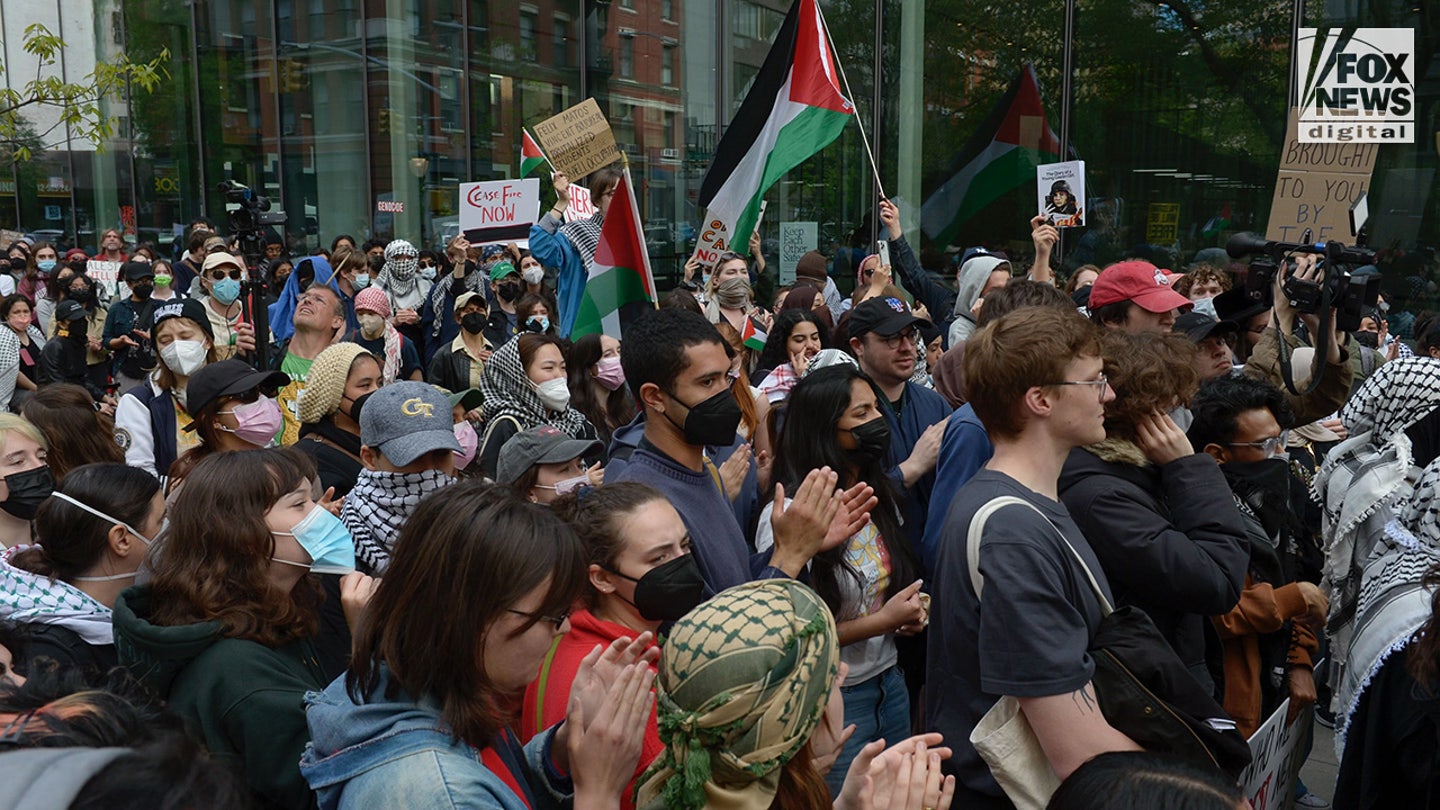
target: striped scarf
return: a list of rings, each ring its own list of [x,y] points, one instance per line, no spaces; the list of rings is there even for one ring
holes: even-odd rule
[[[482,415],[487,423],[506,416],[516,419],[522,431],[545,423],[573,437],[579,437],[589,424],[585,416],[571,406],[558,413],[549,410],[540,399],[535,386],[528,376],[519,354],[519,337],[509,340],[494,352],[484,368],[479,388],[484,396]]]

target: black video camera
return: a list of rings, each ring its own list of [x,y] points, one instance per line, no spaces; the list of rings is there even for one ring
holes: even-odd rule
[[[1322,257],[1319,263],[1324,275],[1318,283],[1287,276],[1281,288],[1292,308],[1304,314],[1322,314],[1327,301],[1336,314],[1336,329],[1345,332],[1358,331],[1364,311],[1377,306],[1380,289],[1380,276],[1375,273],[1355,279],[1347,268],[1353,265],[1374,264],[1375,252],[1361,247],[1348,247],[1338,242],[1306,243],[1289,243],[1266,240],[1253,233],[1239,233],[1230,239],[1226,247],[1227,254],[1236,260],[1251,257],[1245,281],[1246,296],[1268,307],[1273,305],[1273,291],[1276,275],[1288,255],[1299,253],[1315,254]]]
[[[287,220],[287,215],[282,211],[270,211],[271,203],[267,197],[255,194],[250,188],[234,180],[224,180],[219,183],[217,190],[225,194],[227,204],[237,204],[237,208],[230,210],[228,217],[229,229],[237,238],[247,265],[252,269],[257,268],[263,255],[263,227],[269,225],[283,225]]]

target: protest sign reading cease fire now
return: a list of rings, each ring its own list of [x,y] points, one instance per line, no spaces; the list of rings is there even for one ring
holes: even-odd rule
[[[516,242],[522,246],[527,244],[531,225],[538,219],[540,190],[538,178],[513,179],[459,184],[460,207],[458,225],[471,244],[505,243]]]

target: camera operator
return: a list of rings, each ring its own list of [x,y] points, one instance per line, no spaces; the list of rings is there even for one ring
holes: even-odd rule
[[[1348,353],[1344,348],[1335,324],[1336,314],[1333,308],[1329,315],[1328,343],[1324,348],[1325,358],[1318,386],[1309,394],[1294,395],[1286,387],[1282,376],[1280,356],[1282,335],[1288,349],[1287,354],[1306,344],[1295,332],[1296,315],[1304,325],[1310,340],[1315,340],[1321,333],[1319,316],[1312,314],[1300,314],[1290,303],[1283,286],[1286,277],[1292,274],[1297,281],[1321,284],[1325,275],[1314,254],[1298,254],[1284,264],[1286,272],[1276,273],[1272,316],[1244,367],[1244,373],[1253,378],[1269,380],[1284,392],[1295,415],[1295,424],[1303,425],[1324,418],[1339,409],[1347,400],[1353,375]]]

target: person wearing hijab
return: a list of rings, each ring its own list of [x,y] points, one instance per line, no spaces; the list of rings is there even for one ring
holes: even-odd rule
[[[388,384],[400,379],[419,381],[423,379],[420,357],[414,343],[402,334],[391,322],[392,313],[389,300],[385,292],[372,286],[362,290],[355,296],[355,311],[361,327],[346,337],[346,341],[358,344],[381,359],[384,378],[383,384]]]
[[[801,309],[813,312],[821,321],[828,332],[833,330],[835,326],[834,315],[825,300],[824,293],[817,287],[807,284],[800,284],[789,291],[783,298],[777,310],[776,315],[785,310],[792,309]]]
[[[579,439],[599,439],[595,429],[583,414],[571,407],[565,360],[558,339],[538,333],[526,333],[508,342],[493,353],[482,374],[480,389],[484,397],[482,411],[487,427],[480,448],[481,468],[487,478],[496,478],[500,449],[510,438],[521,431],[544,424],[552,426],[569,436]]]
[[[421,325],[421,314],[434,282],[423,278],[419,272],[419,252],[410,242],[398,238],[389,243],[385,249],[383,268],[372,286],[384,292],[393,313],[392,323],[399,332],[411,340],[417,348],[423,345],[424,334]]]

